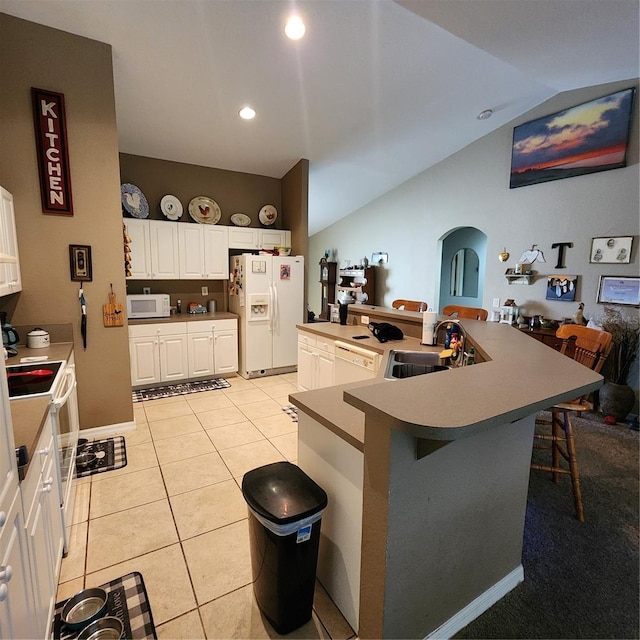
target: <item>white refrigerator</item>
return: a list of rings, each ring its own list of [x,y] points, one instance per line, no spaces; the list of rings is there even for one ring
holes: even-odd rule
[[[304,257],[245,254],[231,257],[230,274],[229,310],[239,316],[239,374],[248,378],[294,371],[297,365],[297,334],[296,325],[304,322]]]

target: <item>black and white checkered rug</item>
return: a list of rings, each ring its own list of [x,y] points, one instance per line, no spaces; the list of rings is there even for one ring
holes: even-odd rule
[[[216,378],[207,380],[181,383],[179,384],[144,389],[132,390],[132,397],[133,403],[138,402],[181,395],[185,395],[199,392],[227,388],[231,386],[229,382],[223,378]]]
[[[292,405],[287,405],[282,407],[282,410],[286,412],[291,418],[294,422],[298,422],[298,410],[296,406]]]
[[[127,458],[125,440],[124,436],[116,436],[112,438],[90,442],[79,448],[79,451],[91,451],[97,454],[97,460],[88,468],[76,468],[76,473],[78,478],[121,468],[127,465]]]

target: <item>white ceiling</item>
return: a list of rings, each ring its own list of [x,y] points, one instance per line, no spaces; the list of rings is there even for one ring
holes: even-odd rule
[[[0,0],[0,11],[104,42],[113,46],[116,105],[121,152],[281,178],[302,157],[310,160],[309,231],[311,235],[561,91],[638,77],[639,0],[283,0]],[[293,7],[306,20],[307,35],[294,43],[283,36],[283,23]],[[236,113],[247,102],[259,113],[253,122],[240,121]],[[489,120],[479,121],[475,115],[488,107],[495,112]]]

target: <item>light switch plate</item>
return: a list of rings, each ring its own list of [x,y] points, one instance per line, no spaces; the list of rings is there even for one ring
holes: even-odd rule
[[[367,324],[368,326],[370,319],[369,321],[369,316],[362,315],[361,318],[361,323],[363,324]]]
[[[496,309],[500,307],[500,298],[493,298],[493,308]]]
[[[209,294],[208,286],[202,286],[201,289],[201,295],[204,296],[208,296]]]

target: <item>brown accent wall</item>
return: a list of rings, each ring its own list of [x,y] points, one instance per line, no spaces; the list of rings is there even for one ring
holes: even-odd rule
[[[81,427],[86,428],[130,421],[133,417],[130,382],[127,328],[104,328],[102,320],[102,304],[107,303],[110,283],[120,301],[124,302],[125,286],[123,266],[119,168],[111,46],[9,16],[0,13],[0,65],[2,69],[2,97],[0,104],[0,184],[13,194],[24,291],[0,299],[0,310],[7,311],[13,324],[22,325],[69,323],[73,324]],[[30,90],[31,86],[63,93],[65,97],[74,215],[70,217],[42,214]],[[84,285],[88,311],[88,348],[83,350],[79,329],[80,321],[79,284],[70,280],[68,244],[91,245],[94,280]]]

